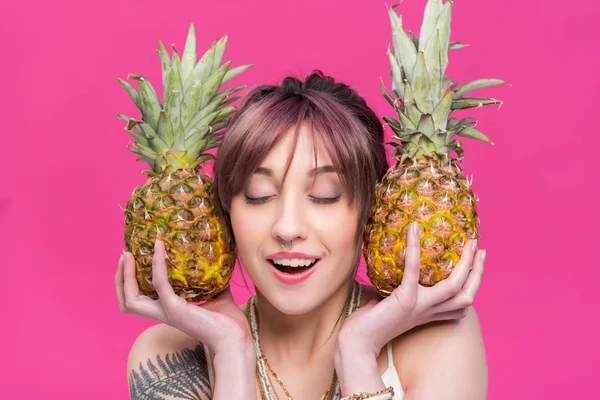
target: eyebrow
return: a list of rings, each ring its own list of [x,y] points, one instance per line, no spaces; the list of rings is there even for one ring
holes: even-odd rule
[[[334,173],[336,172],[335,168],[331,165],[327,165],[318,167],[311,170],[306,174],[311,177],[326,173]],[[259,167],[255,170],[254,174],[265,175],[263,176],[271,177],[273,176],[273,172],[271,169],[263,167]]]

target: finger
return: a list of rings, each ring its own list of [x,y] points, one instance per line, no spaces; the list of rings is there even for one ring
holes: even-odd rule
[[[167,270],[164,243],[160,240],[156,238],[152,265],[152,285],[157,292],[160,299],[169,299],[173,296],[176,296],[168,280],[168,274]]]
[[[458,294],[463,287],[473,264],[473,259],[477,249],[477,240],[470,240],[464,247],[459,261],[448,278],[440,282],[434,286],[437,295],[439,293],[438,304]]]
[[[160,303],[171,325],[182,322],[184,313],[189,312],[191,308],[197,308],[197,307],[189,305],[185,299],[177,295],[169,282],[165,256],[166,252],[164,243],[160,240],[156,238],[153,258],[152,275],[152,285],[158,294]]]
[[[435,313],[447,312],[470,306],[473,304],[476,295],[481,283],[485,258],[485,250],[479,250],[476,255],[472,270],[471,270],[465,283],[461,291],[456,295],[432,308],[432,312]]]
[[[164,322],[164,315],[157,301],[152,300],[150,297],[144,295],[140,292],[136,277],[135,266],[135,260],[132,254],[126,251],[123,256],[124,293],[124,302],[127,313],[147,318],[150,318]]]
[[[122,261],[123,265],[124,283],[124,296],[125,300],[132,300],[137,298],[140,296],[140,292],[136,277],[135,266],[135,261],[132,254],[125,252]]]
[[[124,252],[119,259],[118,264],[117,272],[115,278],[115,287],[120,309],[123,313],[127,312],[125,305],[124,282],[123,264]]]
[[[397,293],[398,299],[401,304],[406,304],[413,307],[416,301],[418,287],[420,268],[420,249],[419,226],[417,222],[413,222],[410,226],[407,233],[407,246],[405,260],[405,268],[399,292]]]
[[[461,292],[465,293],[467,298],[471,300],[472,304],[481,284],[484,270],[484,266],[486,255],[486,250],[481,250],[477,252],[473,266],[473,268],[470,272]]]

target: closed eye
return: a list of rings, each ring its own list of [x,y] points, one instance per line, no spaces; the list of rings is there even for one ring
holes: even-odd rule
[[[248,204],[256,205],[257,204],[262,204],[269,200],[272,196],[266,196],[258,198],[254,198],[247,196],[245,196],[245,202]]]
[[[340,199],[341,195],[331,198],[321,198],[309,196],[314,203],[319,204],[332,204],[338,202]],[[245,201],[247,204],[256,205],[266,203],[272,196],[266,196],[257,198],[253,198],[245,195]]]
[[[314,202],[318,204],[331,204],[339,201],[339,200],[341,196],[342,195],[331,198],[319,198],[310,196],[313,202]]]

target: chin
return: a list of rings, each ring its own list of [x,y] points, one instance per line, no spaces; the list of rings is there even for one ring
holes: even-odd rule
[[[281,292],[273,292],[267,299],[272,305],[274,307],[282,313],[288,315],[302,315],[310,312],[316,309],[321,303],[320,299],[316,298],[315,293],[310,291],[309,293],[302,291],[293,292],[287,291]]]

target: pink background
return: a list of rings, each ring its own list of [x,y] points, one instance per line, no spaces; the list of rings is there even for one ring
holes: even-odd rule
[[[200,48],[205,50],[214,38],[229,34],[227,57],[237,65],[255,61],[256,66],[235,80],[235,84],[278,83],[285,74],[304,75],[316,67],[354,86],[381,116],[393,114],[380,94],[379,77],[389,83],[386,49],[391,40],[384,1],[132,1],[4,1],[0,7],[2,96],[0,102],[2,119],[0,207],[1,279],[0,399],[127,399],[126,363],[129,347],[143,329],[156,323],[119,313],[113,280],[123,243],[123,215],[121,211],[134,187],[145,180],[140,171],[144,168],[126,148],[129,139],[116,112],[139,116],[126,93],[116,80],[138,72],[156,83],[160,78],[158,39],[182,49],[189,24],[195,23]],[[512,86],[490,88],[478,93],[503,99],[503,107],[490,106],[473,112],[495,146],[466,140],[464,170],[474,174],[474,188],[480,199],[482,247],[488,250],[486,273],[476,302],[487,350],[490,375],[489,399],[558,399],[595,397],[598,383],[598,292],[595,280],[599,258],[592,253],[599,224],[597,164],[591,162],[599,149],[597,39],[600,35],[599,4],[588,0],[554,1],[461,0],[455,2],[451,39],[470,43],[471,47],[451,52],[449,75],[460,82],[483,77],[505,78]],[[425,0],[406,0],[400,8],[408,27],[418,31]],[[232,282],[237,302],[249,297],[238,274]]]

